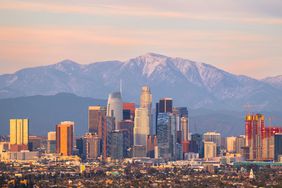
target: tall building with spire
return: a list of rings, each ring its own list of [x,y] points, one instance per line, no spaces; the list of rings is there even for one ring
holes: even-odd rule
[[[117,130],[119,129],[118,124],[119,126],[119,122],[123,120],[123,104],[121,94],[120,92],[114,92],[110,94],[109,94],[107,106],[107,116],[116,118],[115,119],[115,129]]]

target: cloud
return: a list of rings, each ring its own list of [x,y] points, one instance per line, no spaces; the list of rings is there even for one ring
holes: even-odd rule
[[[189,7],[188,11],[183,10],[179,11],[170,9],[163,9],[154,7],[150,7],[145,4],[136,6],[121,5],[113,4],[98,4],[76,5],[78,4],[72,5],[69,3],[53,3],[49,2],[45,3],[33,2],[19,1],[15,1],[5,1],[0,3],[0,9],[5,10],[31,11],[34,12],[60,13],[71,14],[95,15],[112,16],[123,16],[144,17],[148,18],[169,19],[180,19],[202,21],[208,21],[212,22],[216,21],[225,22],[230,22],[246,24],[257,24],[278,25],[282,25],[282,19],[279,17],[264,17],[257,15],[246,14],[248,12],[231,12],[226,12],[223,7],[216,11],[204,11],[198,8],[199,9],[194,10]],[[202,9],[206,10],[205,8]]]

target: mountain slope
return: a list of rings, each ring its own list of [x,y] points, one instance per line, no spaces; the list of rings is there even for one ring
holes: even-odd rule
[[[65,93],[61,93],[53,96],[37,96],[21,97],[10,99],[0,99],[0,135],[5,135],[9,134],[9,119],[14,118],[30,118],[30,135],[39,135],[46,136],[48,131],[54,131],[57,123],[68,120],[75,122],[75,131],[76,135],[81,135],[88,131],[88,106],[93,105],[106,105],[106,100],[81,97]],[[191,133],[203,133],[207,131],[217,131],[226,136],[237,135],[244,134],[244,113],[242,112],[230,110],[211,110],[202,108],[197,110],[189,109],[189,125]],[[272,111],[265,112],[261,112],[267,115],[265,117],[273,117],[272,125],[282,125],[282,118],[281,113]],[[270,124],[266,118],[266,125]]]
[[[266,78],[262,80],[262,81],[271,85],[274,87],[282,90],[282,75],[278,75],[280,76],[268,77]]]
[[[54,65],[24,69],[19,71],[14,74],[0,76],[0,97],[2,98],[37,95],[51,95],[62,92],[66,92],[75,94],[79,96],[101,98],[106,98],[110,92],[119,90],[120,80],[123,82],[123,98],[128,101],[138,102],[141,86],[147,84],[151,87],[153,95],[155,101],[162,97],[168,96],[173,98],[176,105],[188,106],[190,108],[226,109],[241,110],[245,104],[254,104],[259,106],[259,110],[267,109],[276,110],[281,110],[282,101],[281,90],[280,90],[265,82],[257,80],[244,76],[239,76],[226,72],[208,64],[200,63],[180,58],[173,58],[157,54],[150,53],[131,59],[125,62],[115,61],[99,62],[86,65],[81,65],[70,60],[66,60]]]
[[[55,131],[55,127],[59,122],[67,120],[74,121],[75,125],[76,134],[81,135],[87,131],[88,113],[88,106],[95,105],[106,105],[106,100],[97,99],[74,96],[73,94],[61,93],[53,96],[35,96],[23,97],[8,99],[0,99],[0,135],[9,134],[9,119],[14,118],[30,118],[30,134],[42,135],[46,135],[48,131]]]

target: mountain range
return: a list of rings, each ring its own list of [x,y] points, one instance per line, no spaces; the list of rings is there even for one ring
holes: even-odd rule
[[[217,68],[211,65],[180,58],[175,58],[152,53],[150,53],[124,61],[113,61],[97,62],[85,65],[80,64],[70,60],[65,60],[55,64],[44,66],[23,69],[11,74],[0,75],[0,99],[24,97],[39,95],[55,95],[59,93],[70,93],[82,97],[101,99],[106,99],[109,93],[120,89],[120,83],[122,83],[122,95],[124,100],[139,103],[139,98],[141,86],[148,85],[151,87],[154,102],[163,97],[172,97],[174,101],[175,106],[186,106],[192,111],[206,110],[211,112],[216,112],[219,118],[222,112],[235,112],[240,115],[245,111],[263,112],[263,111],[278,115],[282,113],[282,76],[270,77],[260,80],[242,75],[236,75]],[[242,126],[234,123],[231,118],[224,123],[229,123],[233,126]],[[0,109],[7,107],[0,105]],[[53,108],[56,108],[55,103]]]

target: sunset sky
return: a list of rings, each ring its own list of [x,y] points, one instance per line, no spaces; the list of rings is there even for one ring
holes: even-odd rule
[[[53,64],[64,59],[71,59],[83,64],[99,61],[110,60],[125,60],[150,52],[158,53],[174,57],[181,57],[210,64],[236,74],[243,74],[257,78],[262,78],[268,76],[282,75],[282,0],[276,0],[141,0],[101,0],[97,1],[91,0],[62,0],[58,1],[52,0],[1,0],[0,5],[0,74],[11,73],[25,67]]]

